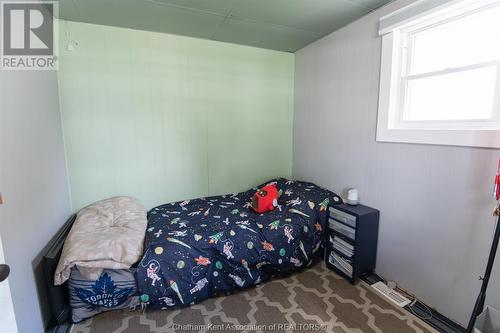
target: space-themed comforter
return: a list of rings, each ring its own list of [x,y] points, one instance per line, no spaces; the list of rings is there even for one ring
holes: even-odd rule
[[[220,293],[226,293],[260,283],[274,276],[286,274],[308,265],[320,248],[327,217],[327,205],[341,203],[341,199],[335,194],[311,183],[278,179],[275,182],[280,192],[279,205],[275,210],[262,214],[255,213],[250,207],[250,200],[257,188],[236,194],[202,198],[158,206],[149,212],[144,255],[139,265],[136,277],[143,307],[150,309],[159,309],[193,304]]]

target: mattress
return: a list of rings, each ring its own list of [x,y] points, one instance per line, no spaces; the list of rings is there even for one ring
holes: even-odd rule
[[[280,179],[273,180],[280,192],[277,209],[263,214],[256,214],[250,207],[250,201],[257,188],[240,193],[203,198],[162,205],[149,211],[144,255],[138,266],[136,275],[142,306],[148,309],[160,309],[187,306],[221,293],[227,294],[262,282],[275,276],[284,275],[309,265],[321,246],[326,224],[328,206],[343,202],[338,195],[311,183]]]

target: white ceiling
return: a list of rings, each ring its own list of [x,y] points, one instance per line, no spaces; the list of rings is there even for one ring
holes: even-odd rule
[[[60,18],[68,20],[136,29],[176,34],[290,52],[294,52],[310,43],[389,2],[391,0],[59,0]]]

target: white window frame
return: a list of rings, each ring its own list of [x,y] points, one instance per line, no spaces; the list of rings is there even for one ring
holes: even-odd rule
[[[409,37],[418,32],[488,7],[500,5],[500,0],[471,0],[467,1],[433,0],[421,0],[409,6],[381,18],[379,32],[382,36],[381,65],[379,93],[379,102],[376,140],[383,142],[398,142],[463,146],[500,148],[500,78],[500,61],[493,61],[421,74],[411,75],[406,75],[409,69],[407,52],[411,52],[412,43]],[[404,101],[407,80],[416,77],[430,76],[461,71],[465,69],[479,68],[493,65],[497,65],[497,79],[495,91],[494,112],[492,119],[484,120],[440,121],[403,121]]]

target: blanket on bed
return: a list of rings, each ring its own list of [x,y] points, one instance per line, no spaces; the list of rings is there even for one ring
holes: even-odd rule
[[[128,197],[116,197],[96,202],[79,211],[76,219],[65,241],[61,256],[55,273],[54,282],[56,286],[63,283],[69,278],[72,267],[77,266],[81,274],[89,280],[97,280],[103,269],[128,269],[142,257],[145,232],[147,225],[146,210],[138,200]]]
[[[343,202],[336,194],[310,183],[278,179],[274,182],[281,193],[276,210],[259,215],[249,208],[251,197],[255,192],[256,188],[241,193],[204,198],[162,205],[151,210],[148,214],[148,226],[146,234],[145,253],[140,263],[136,276],[143,305],[149,309],[156,309],[187,305],[199,302],[211,296],[221,293],[228,293],[234,290],[257,284],[274,276],[286,274],[308,265],[320,247],[325,228],[328,205]]]

